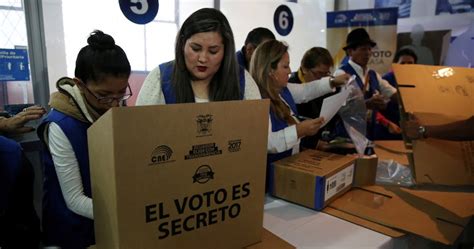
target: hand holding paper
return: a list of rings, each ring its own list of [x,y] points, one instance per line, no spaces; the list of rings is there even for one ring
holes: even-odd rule
[[[300,138],[306,136],[311,136],[317,133],[321,127],[322,127],[324,122],[324,118],[323,117],[319,117],[319,118],[312,119],[308,119],[301,122],[296,125],[297,132],[298,138]]]
[[[349,94],[349,89],[348,91],[347,87],[341,87],[341,92],[335,95],[328,97],[323,100],[323,103],[321,108],[320,117],[324,117],[324,122],[321,127],[325,126],[334,116],[345,103]]]

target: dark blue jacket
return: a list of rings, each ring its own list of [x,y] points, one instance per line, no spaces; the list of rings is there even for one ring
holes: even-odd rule
[[[43,156],[44,164],[44,177],[43,214],[42,223],[44,235],[44,241],[45,245],[55,245],[68,248],[83,248],[95,244],[93,220],[79,215],[71,211],[67,206],[63,197],[51,155],[46,145]],[[44,141],[43,135],[48,123],[54,122],[61,128],[71,144],[78,161],[79,167],[84,193],[87,197],[92,197],[91,189],[87,136],[87,130],[91,124],[85,123],[63,113],[53,109],[47,116],[38,129],[39,138]]]
[[[238,64],[243,68],[248,69],[248,67],[246,59],[243,50],[244,52],[244,48],[242,48],[242,49],[236,52],[236,56]]]
[[[19,144],[13,140],[0,136],[0,247],[5,248],[38,248],[40,239],[40,229],[39,220],[33,204],[33,188],[34,174],[32,166],[26,158]]]

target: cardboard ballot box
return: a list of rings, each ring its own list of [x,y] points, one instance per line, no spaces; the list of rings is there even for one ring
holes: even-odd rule
[[[345,192],[352,186],[354,175],[354,157],[335,154],[314,150],[306,150],[298,154],[275,162],[270,168],[270,193],[275,196],[319,211],[331,201]]]
[[[442,124],[454,121],[466,119],[474,114],[474,69],[456,67],[413,65],[404,65],[392,64],[398,84],[403,107],[402,112],[414,113],[420,120],[422,124]],[[454,142],[429,138],[413,141],[413,161],[411,165],[417,183],[449,185],[474,185],[474,141]]]
[[[354,188],[329,204],[323,211],[327,213],[393,237],[399,237],[407,233],[415,234],[422,237],[448,245],[454,244],[470,221],[474,212],[474,193],[450,191],[439,191],[410,189],[397,187],[366,186],[359,188]]]
[[[425,188],[411,189],[394,186],[373,186],[355,187],[328,205],[323,211],[337,217],[392,237],[400,237],[408,233],[414,234],[427,239],[450,245],[455,244],[467,226],[474,213],[474,193],[465,191],[457,187],[435,186],[430,185]],[[404,147],[403,141],[376,141],[375,151],[380,160],[392,159],[403,165],[408,165],[407,155],[412,153]]]
[[[90,164],[93,196],[96,243],[97,249],[194,248],[242,248],[260,241],[262,232],[269,102],[264,100],[171,105],[113,108],[101,117],[88,131]]]

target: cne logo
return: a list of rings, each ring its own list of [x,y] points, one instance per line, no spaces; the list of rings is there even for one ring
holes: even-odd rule
[[[214,173],[209,165],[202,165],[197,168],[195,173],[193,177],[193,183],[195,183],[197,182],[201,184],[207,183],[209,180],[214,179]]]
[[[171,162],[175,161],[174,160],[170,160],[172,156],[173,152],[173,150],[169,147],[165,145],[159,145],[161,146],[156,147],[151,154],[151,156],[149,165],[153,165]]]
[[[205,136],[211,136],[212,128],[213,115],[209,114],[205,114],[207,115],[199,115],[196,117],[197,129],[198,137]]]

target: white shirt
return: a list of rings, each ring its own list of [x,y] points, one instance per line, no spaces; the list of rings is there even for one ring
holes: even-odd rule
[[[269,137],[267,149],[267,153],[280,153],[292,149],[292,155],[299,153],[300,141],[297,135],[296,125],[292,125],[276,132],[272,132],[272,126],[271,119],[269,119]],[[330,87],[329,77],[303,84],[288,83],[287,87],[291,94],[295,103],[298,104],[304,103],[334,91],[334,89]],[[294,117],[294,112],[290,109],[290,113],[298,124],[298,119]],[[284,103],[289,107],[288,103],[280,96]]]
[[[158,67],[149,73],[144,82],[139,93],[137,98],[136,105],[149,105],[166,104],[163,92],[161,86],[160,68]],[[245,69],[245,86],[244,99],[248,100],[253,99],[262,99],[258,88],[254,80],[249,73]],[[195,98],[196,102],[208,102],[208,100]]]
[[[86,196],[84,193],[78,162],[71,144],[70,142],[62,130],[57,124],[53,122],[49,124],[48,131],[49,148],[63,196],[67,206],[71,211],[77,214],[88,218],[93,219],[93,210],[92,199]]]
[[[397,90],[397,89],[390,85],[388,81],[385,80],[376,72],[377,79],[379,83],[380,92],[384,97],[389,98],[398,91]],[[354,69],[357,74],[357,76],[361,79],[363,84],[365,85],[366,77],[368,73],[368,69],[365,73],[363,69],[363,68],[350,59],[348,62]],[[334,74],[336,76],[343,75],[341,74],[348,73],[341,69],[337,69]],[[367,84],[367,88],[369,87],[369,84]]]
[[[84,193],[78,162],[71,144],[69,140],[60,127],[52,121],[43,135],[49,149],[54,165],[63,197],[68,208],[73,212],[77,214],[88,218],[93,219],[93,208],[92,199],[86,196]],[[88,120],[92,123],[93,120],[86,107],[80,91],[77,86],[72,86],[66,85],[61,88],[66,91],[73,97]]]

